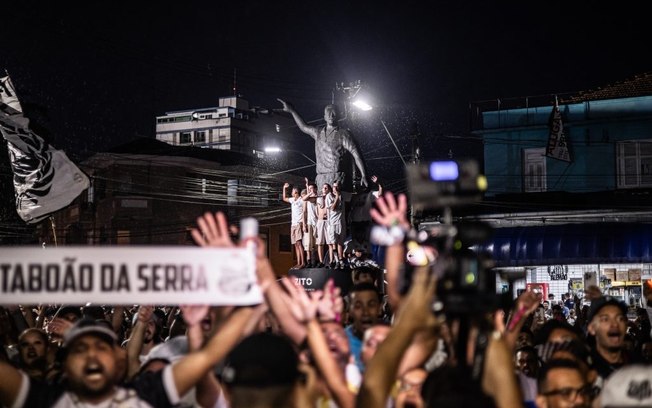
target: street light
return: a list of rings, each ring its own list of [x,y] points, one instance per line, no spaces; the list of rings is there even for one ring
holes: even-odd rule
[[[297,150],[289,149],[283,149],[279,147],[265,147],[264,150],[267,153],[277,153],[284,152],[284,151],[297,153],[299,154],[305,158],[313,164],[317,163],[312,159],[303,153]]]

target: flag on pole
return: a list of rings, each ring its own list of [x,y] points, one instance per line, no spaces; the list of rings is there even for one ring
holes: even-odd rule
[[[568,146],[568,141],[564,132],[561,113],[558,106],[557,98],[555,98],[555,103],[549,119],[549,134],[548,143],[545,156],[568,162],[572,162]]]
[[[23,114],[21,106],[10,78],[7,76],[0,78],[0,132],[7,143],[13,175],[13,181],[16,198],[16,207],[18,215],[28,223],[36,223],[68,205],[82,192],[89,187],[89,179],[66,155],[63,151],[55,149],[41,138],[30,130],[29,121]]]

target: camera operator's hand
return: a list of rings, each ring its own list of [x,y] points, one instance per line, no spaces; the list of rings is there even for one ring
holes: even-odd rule
[[[370,215],[375,222],[380,225],[389,228],[393,226],[398,226],[406,230],[408,230],[411,226],[407,219],[407,197],[403,194],[398,194],[398,203],[392,192],[387,192],[376,200],[377,209],[373,207],[370,211]]]

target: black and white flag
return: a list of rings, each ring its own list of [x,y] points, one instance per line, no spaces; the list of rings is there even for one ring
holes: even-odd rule
[[[568,140],[564,132],[564,129],[562,121],[562,116],[556,99],[555,103],[549,119],[549,134],[548,143],[545,156],[568,162],[572,162],[568,144]]]
[[[68,205],[82,192],[89,187],[89,179],[66,155],[63,151],[55,149],[41,138],[30,130],[29,121],[23,114],[21,106],[9,76],[0,78],[0,131],[7,143],[13,175],[13,181],[16,198],[16,207],[18,215],[28,223],[36,223]]]

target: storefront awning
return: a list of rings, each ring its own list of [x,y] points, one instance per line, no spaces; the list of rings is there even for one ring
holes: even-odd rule
[[[631,263],[652,263],[652,224],[635,223],[593,223],[591,224],[574,224],[503,228],[496,228],[490,241],[475,248],[487,251],[499,267],[559,264]]]

